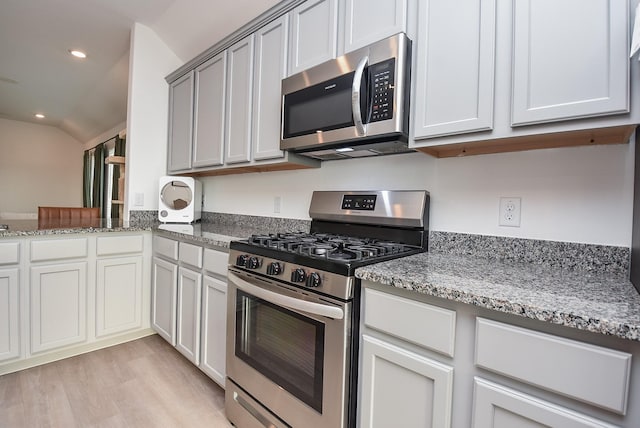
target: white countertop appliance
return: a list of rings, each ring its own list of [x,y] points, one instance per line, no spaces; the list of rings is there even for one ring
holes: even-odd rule
[[[164,223],[192,223],[201,219],[202,203],[202,188],[200,182],[191,177],[164,176],[159,179],[158,212],[158,219]]]

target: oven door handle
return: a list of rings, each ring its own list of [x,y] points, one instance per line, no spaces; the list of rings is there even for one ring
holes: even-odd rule
[[[257,297],[277,305],[291,309],[306,312],[313,315],[328,317],[334,319],[344,319],[344,311],[340,308],[333,306],[310,302],[276,293],[254,285],[231,272],[228,272],[228,278],[240,289]]]

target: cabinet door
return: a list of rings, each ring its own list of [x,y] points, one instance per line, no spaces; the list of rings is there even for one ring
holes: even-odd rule
[[[252,146],[254,160],[284,157],[284,152],[279,148],[280,140],[281,80],[286,76],[288,35],[288,16],[286,15],[255,32],[255,45],[254,100]]]
[[[337,53],[337,0],[308,0],[291,11],[292,17],[291,46],[289,61],[289,75],[295,74],[315,65],[336,57]]]
[[[193,106],[193,71],[170,84],[169,92],[169,114],[168,169],[169,172],[191,169],[192,149],[192,136],[193,122],[192,118]]]
[[[618,113],[629,111],[628,4],[626,0],[524,0],[514,2],[513,89],[512,126]]]
[[[407,31],[408,0],[346,0],[344,42],[344,53],[349,52],[398,33]]]
[[[417,55],[417,62],[414,77],[415,87],[415,139],[464,133],[491,129],[493,125],[493,115],[496,23],[495,0],[463,0],[457,3],[446,0],[430,0],[419,3],[419,25],[418,38],[413,48]]]
[[[250,158],[251,130],[252,87],[254,44],[254,36],[251,35],[228,48],[227,83],[227,100],[226,131],[225,142],[226,150],[225,163],[249,162]]]
[[[445,428],[450,426],[451,420],[453,373],[453,368],[369,336],[362,335],[362,372],[361,381],[362,391],[360,407],[360,426],[384,428],[400,426],[404,428],[419,427]]]
[[[194,129],[193,134],[193,167],[200,167],[222,165],[223,161],[224,145],[225,99],[227,56],[227,52],[223,51],[195,69]]]
[[[142,256],[108,259],[97,260],[96,309],[96,336],[99,337],[142,327]]]
[[[30,307],[31,339],[31,352],[36,353],[86,341],[87,279],[87,262],[82,262],[69,263],[31,267],[30,287],[31,303]]]
[[[19,337],[20,333],[19,322],[19,275],[17,267],[8,269],[0,269],[0,361],[4,361],[20,356],[20,342]]]
[[[177,275],[178,267],[174,264],[155,257],[153,258],[152,279],[152,327],[156,332],[173,346],[175,346],[176,318],[176,301]]]
[[[205,275],[203,283],[202,320],[202,336],[201,359],[200,367],[204,372],[221,386],[224,387],[225,383],[226,364],[225,360],[226,356],[226,314],[227,308],[226,304],[227,288],[226,282]]]
[[[525,394],[479,378],[475,378],[474,385],[474,398],[472,428],[546,428],[551,427],[574,428],[591,428],[600,427],[613,428],[613,425],[600,421]]]
[[[200,350],[200,314],[201,302],[202,274],[182,267],[180,267],[178,273],[177,297],[176,332],[176,348],[194,364],[199,366]]]

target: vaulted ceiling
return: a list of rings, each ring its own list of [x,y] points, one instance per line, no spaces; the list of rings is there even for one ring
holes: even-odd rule
[[[3,0],[0,9],[0,118],[45,124],[58,127],[83,143],[116,126],[126,120],[130,31],[134,21],[149,27],[185,62],[192,58],[281,0],[59,0]],[[68,54],[69,49],[78,49],[87,52],[87,59],[80,60]],[[34,118],[35,113],[45,114],[45,119]]]

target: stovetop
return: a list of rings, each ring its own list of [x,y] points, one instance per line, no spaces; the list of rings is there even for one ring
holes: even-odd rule
[[[424,251],[423,247],[403,244],[398,242],[369,238],[364,238],[328,233],[300,233],[279,233],[264,235],[253,235],[246,240],[231,242],[231,249],[243,251],[252,255],[257,255],[298,264],[302,266],[331,272],[351,277],[355,268],[379,262],[390,260]]]
[[[321,258],[338,262],[349,261],[359,261],[378,258],[393,254],[399,254],[413,250],[410,246],[399,243],[369,238],[362,238],[326,233],[280,233],[267,235],[253,235],[248,239],[248,243],[261,247],[266,247],[317,258]]]
[[[272,281],[346,300],[356,297],[359,282],[355,277],[355,268],[399,258],[426,251],[428,242],[429,196],[427,191],[369,191],[314,191],[308,213],[312,220],[309,233],[278,233],[252,236],[244,240],[231,242],[229,255],[230,273],[259,278],[266,282]]]

